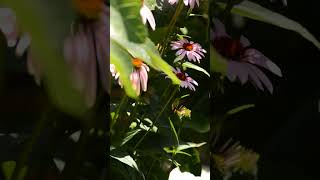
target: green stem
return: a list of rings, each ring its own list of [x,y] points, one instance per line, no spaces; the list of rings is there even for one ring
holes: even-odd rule
[[[176,8],[175,12],[168,26],[168,28],[165,35],[163,40],[159,49],[159,51],[161,55],[162,56],[166,49],[169,37],[173,30],[175,26],[177,20],[183,8],[183,0],[179,0],[179,1]]]
[[[112,129],[112,128],[116,122],[119,116],[120,116],[120,112],[122,107],[126,102],[128,98],[127,98],[126,94],[124,94],[118,107],[112,120],[112,125],[111,123],[110,129]]]
[[[228,0],[226,7],[224,10],[223,15],[223,21],[225,22],[229,16],[233,7],[235,4],[234,5],[234,0]]]
[[[179,87],[176,87],[173,91],[170,98],[168,100],[159,113],[155,120],[152,124],[152,125],[148,130],[137,143],[134,148],[135,149],[137,148],[144,139],[154,126],[154,124],[156,124],[159,120],[161,116],[164,111],[175,95]]]
[[[20,156],[19,160],[17,162],[16,168],[15,166],[11,179],[12,180],[20,180],[24,178],[22,173],[24,173],[24,167],[26,167],[25,165],[28,160],[28,158],[33,149],[34,144],[35,144],[42,132],[49,118],[47,118],[47,111],[45,111],[41,118],[37,123],[33,131],[32,136],[30,140],[25,146],[24,150]]]

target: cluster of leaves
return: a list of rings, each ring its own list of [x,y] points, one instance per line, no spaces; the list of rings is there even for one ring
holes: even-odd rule
[[[119,1],[111,1],[110,6],[111,13],[110,36],[111,55],[110,63],[115,65],[120,73],[120,80],[123,84],[124,94],[115,80],[111,93],[111,113],[110,134],[111,145],[110,150],[112,177],[119,179],[168,179],[171,170],[178,166],[183,171],[190,172],[196,176],[200,176],[203,164],[207,164],[200,157],[208,155],[207,138],[210,127],[209,122],[209,103],[208,99],[209,91],[206,83],[208,76],[209,58],[202,59],[202,67],[190,62],[177,60],[174,52],[169,49],[170,42],[178,39],[191,37],[196,42],[201,42],[204,49],[208,49],[207,37],[208,31],[205,27],[199,31],[198,26],[208,27],[207,18],[208,1],[201,1],[200,7],[192,10],[185,7],[182,0],[174,5],[169,4],[167,0],[150,0],[143,2],[152,10],[158,26],[155,31],[148,30],[147,26],[143,25],[139,12],[141,6],[140,1],[121,0]],[[132,71],[131,57],[138,57],[151,67],[149,74],[148,90],[138,97],[129,78]],[[188,89],[179,88],[180,81],[171,69],[176,63],[184,70],[189,70],[189,74],[200,84],[195,93]]]

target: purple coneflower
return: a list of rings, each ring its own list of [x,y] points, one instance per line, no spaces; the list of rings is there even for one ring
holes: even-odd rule
[[[198,86],[198,83],[194,80],[186,73],[180,70],[180,68],[173,68],[173,71],[176,75],[181,81],[180,87],[184,88],[188,88],[193,91],[195,91],[195,86]]]
[[[199,0],[183,0],[183,1],[186,7],[187,6],[189,5],[191,9],[192,8],[193,9],[196,3],[199,8]],[[180,0],[168,0],[168,2],[172,5],[178,2]]]
[[[109,15],[110,17],[109,8],[105,5],[103,0],[93,0],[89,1],[77,0],[72,0],[74,7],[78,14],[78,20],[74,24],[70,36],[66,38],[63,49],[65,58],[68,65],[70,66],[75,87],[84,95],[87,104],[90,108],[95,103],[97,84],[97,67],[98,67],[103,88],[107,91],[108,89],[108,78],[107,74],[109,63],[108,64],[109,54]],[[31,37],[26,33],[19,37],[18,31],[19,30],[14,13],[10,9],[4,8],[6,9],[0,9],[0,17],[4,14],[9,15],[5,17],[12,22],[0,23],[0,30],[5,34],[10,47],[16,46],[16,54],[19,56],[23,55],[28,48],[31,42]],[[34,76],[37,83],[40,84],[42,77],[42,71],[41,64],[35,63],[32,59],[36,58],[35,54],[29,51],[27,57],[28,72]],[[17,40],[19,38],[19,42],[16,44]],[[8,29],[12,30],[9,33]]]
[[[240,39],[234,39],[229,36],[226,31],[224,26],[218,19],[214,20],[215,30],[212,34],[213,45],[220,54],[227,59],[227,78],[232,82],[238,80],[243,84],[249,81],[255,86],[259,88],[260,90],[264,90],[264,85],[271,94],[273,91],[273,86],[268,78],[257,66],[262,67],[281,77],[282,75],[280,68],[274,63],[260,52],[257,50],[252,48],[250,43],[248,39],[243,36],[240,37]]]
[[[178,59],[183,59],[186,55],[188,59],[188,60],[200,63],[200,61],[206,52],[201,46],[201,45],[192,41],[188,41],[187,39],[182,39],[178,41],[173,41],[171,44],[171,49],[174,50],[179,50],[175,53],[178,57]]]
[[[143,24],[147,24],[146,23],[148,20],[150,27],[153,29],[151,30],[155,30],[156,26],[156,23],[153,15],[150,9],[144,4],[144,0],[141,0],[141,4],[142,4],[140,11],[140,14],[142,18]]]
[[[141,90],[145,92],[147,91],[148,76],[149,68],[141,59],[137,58],[133,58],[131,62],[132,62],[133,67],[132,72],[130,75],[130,79],[133,87],[137,94],[138,95],[142,94],[141,93]],[[120,74],[116,69],[116,68],[114,64],[110,64],[110,71],[115,80],[118,80],[118,84],[122,87],[122,84],[119,77],[120,75]]]

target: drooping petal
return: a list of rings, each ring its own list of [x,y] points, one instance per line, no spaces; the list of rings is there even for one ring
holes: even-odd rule
[[[263,91],[264,89],[264,88],[258,77],[257,73],[256,75],[256,70],[254,70],[258,68],[248,63],[246,64],[248,68],[248,70],[249,78],[254,86],[258,87],[259,89]]]
[[[153,15],[150,9],[144,4],[143,4],[140,10],[140,14],[142,18],[143,23],[144,23],[145,25],[148,20],[150,27],[153,29],[151,30],[155,30],[156,26],[156,23]]]
[[[94,48],[94,43],[93,38],[91,33],[86,33],[84,27],[80,25],[78,32],[70,37],[65,41],[65,45],[64,52],[66,61],[71,69],[71,73],[74,84],[81,94],[85,97],[86,103],[88,107],[92,107],[95,102],[96,97],[97,79],[96,64],[96,60]]]
[[[274,74],[280,76],[278,77],[282,77],[282,73],[280,68],[268,58],[261,53],[261,52],[251,48],[247,50],[246,50],[245,54],[245,58],[243,58],[243,60],[251,63],[265,68],[270,71]]]
[[[251,69],[255,71],[257,76],[263,84],[268,90],[272,95],[273,91],[273,86],[271,82],[267,76],[258,68],[253,68]]]

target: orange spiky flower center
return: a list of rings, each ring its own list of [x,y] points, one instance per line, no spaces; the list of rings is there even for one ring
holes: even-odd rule
[[[141,59],[137,58],[133,58],[132,62],[133,66],[137,69],[141,68],[142,64],[143,66],[143,61]]]
[[[102,11],[103,11],[104,1],[105,0],[72,0],[74,7],[79,14],[83,17],[84,17],[88,19],[97,19]]]
[[[183,46],[184,49],[188,51],[194,50],[193,49],[193,45],[189,43],[184,43]]]

